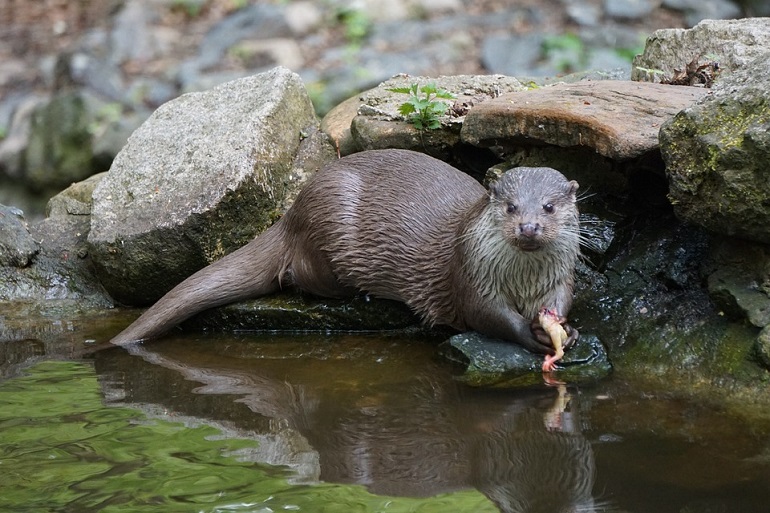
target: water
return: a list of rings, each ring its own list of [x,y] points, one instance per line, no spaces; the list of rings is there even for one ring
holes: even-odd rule
[[[0,375],[0,511],[130,511],[489,512],[502,511],[555,513],[564,511],[671,512],[767,512],[770,493],[770,430],[711,404],[684,399],[667,390],[638,389],[617,376],[592,386],[539,386],[524,390],[475,390],[456,381],[452,366],[436,358],[435,340],[380,335],[182,335],[128,349],[112,348],[82,355],[85,338],[103,339],[117,331],[114,319],[100,315],[63,322],[54,315],[42,340],[17,339],[0,343],[6,362]],[[6,334],[14,323],[5,318]]]

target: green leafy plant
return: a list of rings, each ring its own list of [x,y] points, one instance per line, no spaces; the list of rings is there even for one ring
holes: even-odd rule
[[[397,93],[410,94],[409,99],[399,107],[399,112],[419,130],[423,130],[436,129],[440,127],[439,117],[444,114],[449,107],[448,103],[439,99],[455,99],[454,95],[447,91],[439,88],[433,83],[421,86],[415,83],[408,87],[390,88],[389,91]]]
[[[588,63],[589,55],[589,50],[579,36],[571,33],[547,36],[542,41],[541,49],[543,56],[562,72],[565,73],[573,72],[584,67]]]
[[[358,47],[368,35],[372,27],[372,21],[365,12],[357,8],[346,7],[340,10],[337,15],[337,18],[344,28],[344,35],[349,44]]]

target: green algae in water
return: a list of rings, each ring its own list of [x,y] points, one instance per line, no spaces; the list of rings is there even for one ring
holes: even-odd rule
[[[184,424],[148,419],[142,411],[124,407],[107,407],[103,405],[96,376],[92,366],[79,362],[50,361],[36,364],[26,376],[0,383],[0,511],[29,512],[50,511],[99,512],[188,511],[204,512],[237,511],[261,512],[278,511],[347,512],[493,512],[497,509],[478,491],[469,490],[423,499],[376,496],[359,486],[327,484],[295,485],[287,483],[287,469],[237,460],[233,453],[258,446],[253,440],[221,438],[221,432],[211,427],[189,427]]]

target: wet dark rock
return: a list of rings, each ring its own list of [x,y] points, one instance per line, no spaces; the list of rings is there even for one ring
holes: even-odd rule
[[[632,80],[659,82],[663,78],[670,78],[676,69],[682,70],[695,58],[701,63],[713,60],[718,61],[723,72],[715,79],[717,83],[731,74],[748,67],[753,60],[767,53],[770,46],[770,18],[749,18],[738,20],[704,20],[691,29],[666,29],[658,30],[648,37],[643,54],[635,56],[632,66]]]
[[[525,142],[550,144],[565,147],[587,147],[606,157],[620,161],[636,158],[657,149],[659,126],[706,93],[702,89],[682,88],[626,81],[599,81],[556,85],[517,93],[505,94],[476,106],[466,117],[461,133],[462,141],[473,145],[490,146],[517,146]]]
[[[542,382],[543,355],[537,355],[509,342],[489,338],[475,332],[469,332],[453,336],[439,347],[442,356],[464,367],[463,381],[474,386],[488,386],[507,387],[526,386]],[[594,380],[607,376],[612,368],[606,351],[597,338],[591,335],[582,335],[575,347],[565,352],[564,358],[557,363],[557,371],[550,375],[553,380],[574,383]]]
[[[279,215],[287,190],[297,186],[292,163],[305,137],[318,127],[314,111],[299,77],[284,68],[276,68],[269,72],[229,83],[207,92],[184,95],[162,106],[132,136],[94,192],[93,216],[89,241],[100,279],[116,300],[128,304],[145,304],[153,301],[196,270],[250,241]]]
[[[297,294],[283,293],[253,300],[245,301],[209,310],[197,315],[183,324],[184,328],[198,331],[202,330],[219,331],[279,331],[296,332],[359,331],[366,332],[413,329],[420,327],[420,320],[404,304],[393,301],[363,297],[356,297],[349,299],[321,299],[301,296]]]
[[[770,249],[765,245],[746,241],[720,237],[713,244],[708,260],[704,265],[704,273],[708,275],[708,289],[712,299],[715,303],[728,318],[739,320],[747,319],[754,327],[763,328],[770,324]]]
[[[86,213],[68,213],[59,208],[53,208],[51,217],[26,226],[20,212],[0,206],[0,286],[0,301],[28,301],[73,300],[84,306],[112,307],[113,303],[94,275],[86,244],[90,218]],[[92,188],[84,184],[79,192],[72,192],[72,199],[84,196],[84,190]],[[16,237],[9,237],[11,227],[17,232]]]
[[[17,208],[0,205],[0,267],[8,266],[22,268],[30,265],[40,249],[39,243],[32,237],[22,211]]]
[[[740,269],[723,268],[716,271],[708,277],[708,286],[711,297],[724,313],[733,319],[742,319],[746,318],[755,326],[762,328],[770,324],[770,298],[767,293],[753,277],[742,273]]]
[[[755,344],[755,351],[758,359],[765,368],[770,371],[770,326],[763,329],[760,333]]]
[[[579,269],[575,304],[570,314],[570,323],[580,329],[594,333],[606,345],[615,370],[662,382],[669,386],[675,384],[709,383],[726,390],[757,382],[764,371],[755,364],[754,351],[756,328],[732,321],[720,311],[710,298],[704,282],[702,265],[709,259],[711,239],[705,231],[679,224],[670,212],[637,219],[634,225],[626,227],[612,250],[614,255],[600,272],[584,268]]]
[[[766,184],[767,163],[770,157],[770,52],[739,70],[731,72],[715,86],[712,92],[665,124],[660,131],[661,150],[671,185],[670,197],[678,216],[682,219],[701,226],[721,235],[737,236],[764,243],[770,242],[770,215],[766,206],[770,200],[770,192]]]

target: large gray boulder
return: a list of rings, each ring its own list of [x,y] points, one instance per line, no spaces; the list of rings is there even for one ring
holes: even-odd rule
[[[770,244],[770,188],[768,184],[768,164],[770,160],[770,53],[766,53],[743,68],[725,77],[712,92],[665,124],[660,131],[661,149],[670,183],[670,198],[677,214],[683,220],[700,225],[721,235],[730,235]]]
[[[723,76],[750,66],[750,62],[767,51],[770,46],[770,18],[747,18],[738,20],[704,20],[691,29],[664,29],[655,31],[646,41],[644,52],[633,59],[632,80],[659,82],[661,78],[671,78],[675,69],[685,70],[687,64],[696,59],[701,64],[710,61],[717,61],[724,71]]]
[[[207,92],[186,94],[161,106],[132,136],[116,158],[109,172],[95,190],[89,243],[100,280],[115,299],[126,304],[146,304],[155,300],[188,275],[248,242],[276,219],[284,208],[283,202],[304,171],[312,171],[333,157],[332,146],[319,139],[315,114],[300,77],[284,68],[276,68],[270,71],[224,84]]]

